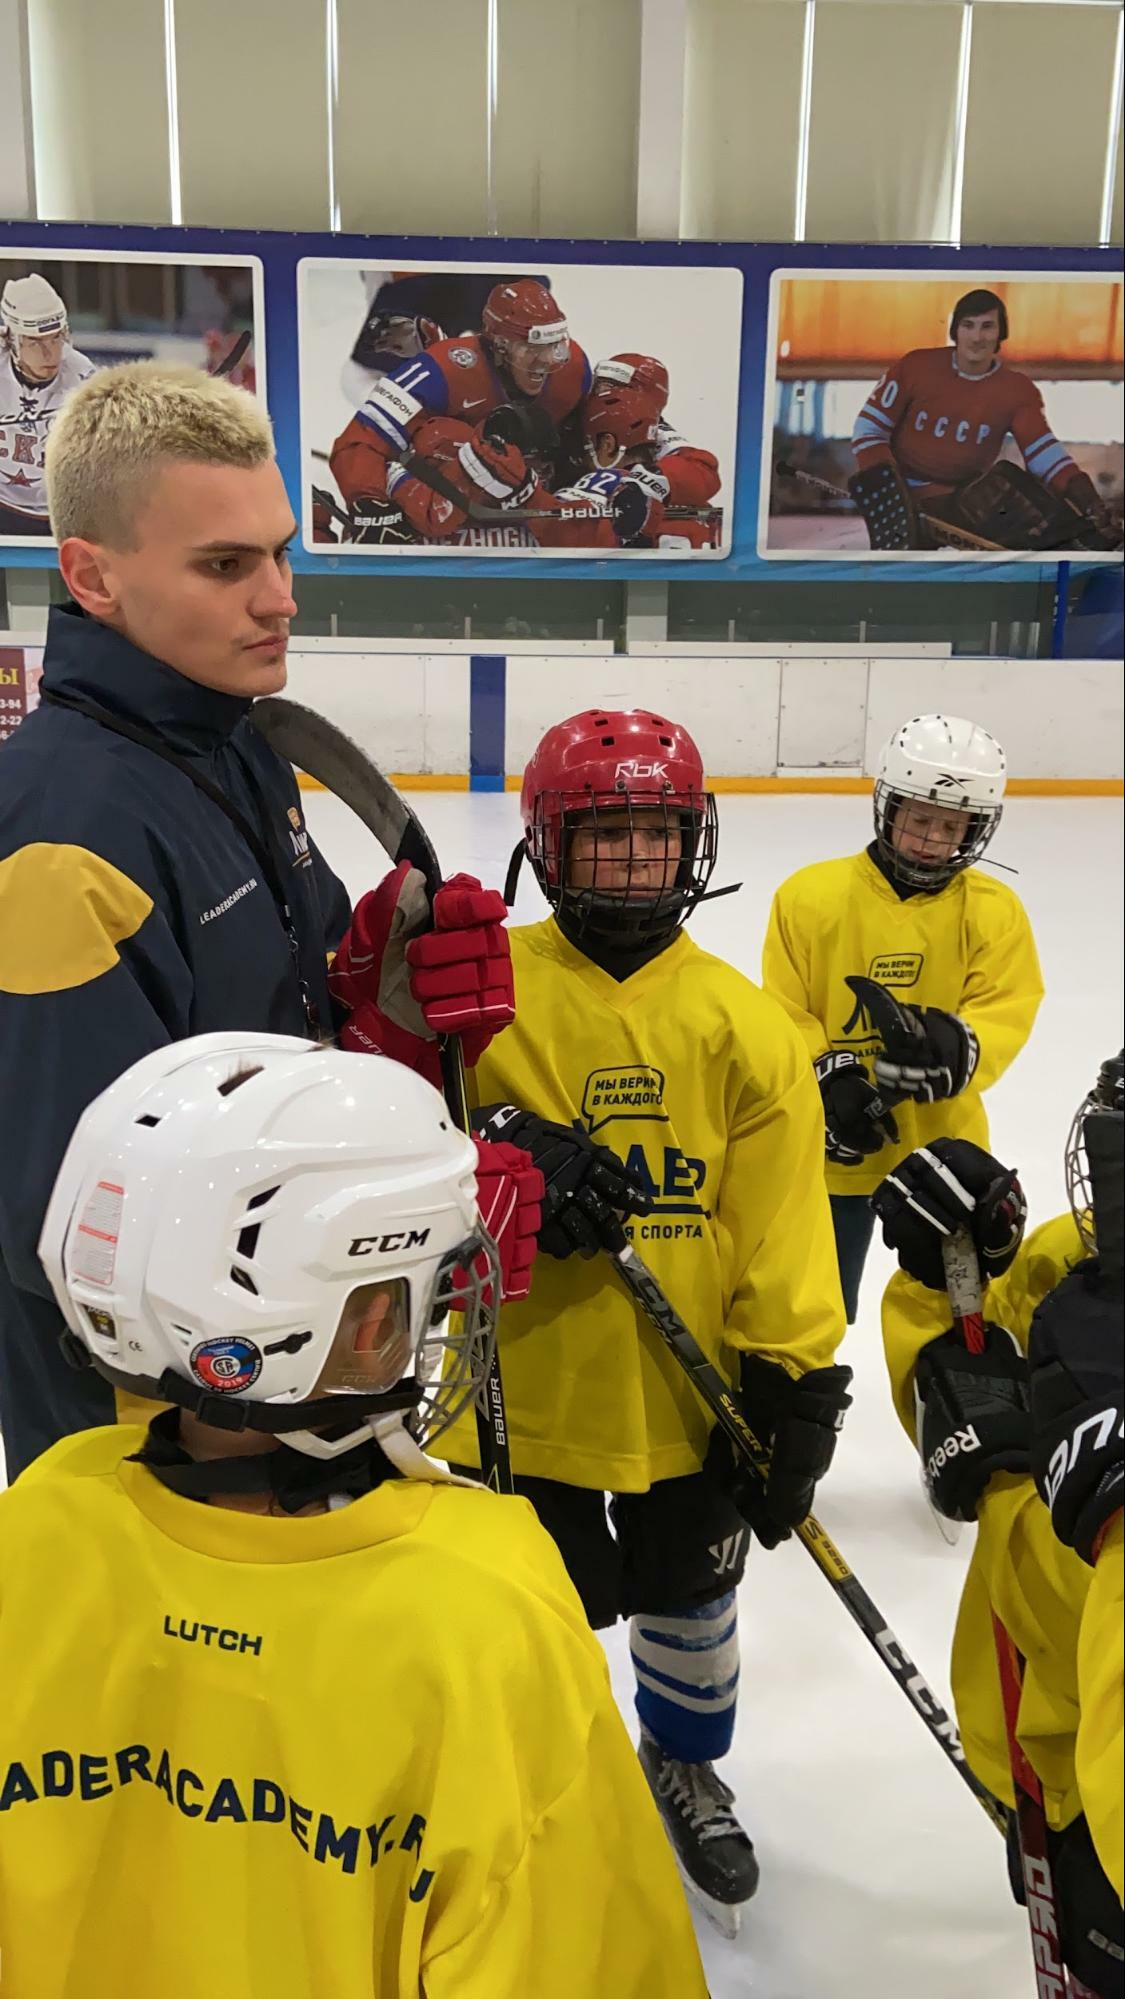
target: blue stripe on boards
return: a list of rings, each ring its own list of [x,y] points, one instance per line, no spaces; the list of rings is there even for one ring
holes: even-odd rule
[[[506,734],[506,660],[504,656],[472,655],[470,660],[469,721],[469,757],[470,791],[500,791],[504,790]]]

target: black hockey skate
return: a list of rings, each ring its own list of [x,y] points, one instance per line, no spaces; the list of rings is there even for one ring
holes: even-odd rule
[[[734,1795],[710,1763],[681,1762],[667,1755],[651,1734],[642,1729],[638,1754],[664,1822],[684,1881],[716,1927],[730,1940],[738,1934],[741,1907],[756,1891],[760,1874],[753,1845],[731,1808]]]

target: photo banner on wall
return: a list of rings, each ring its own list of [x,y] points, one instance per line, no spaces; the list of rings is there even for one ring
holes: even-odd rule
[[[1109,276],[958,270],[805,269],[776,270],[771,285],[757,549],[763,559],[941,561],[1072,556],[1121,560],[1124,453],[1122,282]]]
[[[392,270],[335,257],[302,259],[298,276],[303,541],[307,551],[364,556],[580,558],[622,554],[633,560],[722,560],[731,550],[744,278],[735,268],[595,263],[397,263]],[[706,367],[700,365],[700,327],[707,330]]]
[[[124,249],[109,253],[70,248],[54,253],[5,243],[0,250],[0,544],[34,546],[50,541],[43,459],[51,428],[67,394],[100,369],[129,360],[152,359],[228,374],[233,383],[264,395],[262,267],[258,257],[172,255]]]

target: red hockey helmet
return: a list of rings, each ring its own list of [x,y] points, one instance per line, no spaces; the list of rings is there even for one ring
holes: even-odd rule
[[[660,412],[655,398],[649,393],[606,385],[588,395],[582,407],[583,438],[588,455],[597,465],[608,468],[618,465],[627,453],[655,443],[659,433]]]
[[[635,389],[652,394],[657,401],[658,413],[662,414],[667,404],[670,388],[668,370],[664,363],[655,357],[626,351],[598,362],[594,370],[593,383],[595,390],[607,386]]]
[[[566,318],[550,291],[538,281],[530,278],[515,280],[496,286],[489,295],[482,314],[482,330],[489,340],[500,345],[520,341],[540,351],[549,368],[556,368],[564,364],[569,354],[569,331]]]
[[[654,937],[679,926],[705,892],[717,858],[717,819],[714,795],[707,790],[700,752],[686,728],[646,709],[620,711],[593,707],[556,725],[542,738],[525,771],[520,801],[527,853],[541,887],[556,913],[563,904],[580,926],[623,938]],[[635,814],[662,813],[665,826],[676,835],[675,879],[654,894],[650,888],[640,895],[627,870],[624,885],[613,890],[594,885],[577,889],[567,883],[567,845],[578,824],[594,830],[595,839],[600,828],[613,825],[616,859],[621,860],[620,831],[623,816],[629,828],[631,862]]]

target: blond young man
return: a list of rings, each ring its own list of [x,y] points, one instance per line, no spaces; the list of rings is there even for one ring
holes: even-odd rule
[[[250,702],[285,686],[289,624],[296,610],[287,547],[296,529],[264,407],[250,394],[189,369],[142,362],[99,372],[72,394],[53,427],[45,462],[51,517],[70,603],[50,612],[40,706],[3,749],[0,765],[0,1345],[0,1418],[10,1478],[61,1435],[114,1417],[113,1393],[95,1376],[74,1374],[59,1352],[62,1323],[35,1251],[52,1177],[81,1110],[141,1054],[195,1032],[236,1028],[326,1037],[361,1023],[358,1043],[424,1068],[431,1048],[429,944],[441,945],[442,1028],[474,1033],[480,1046],[512,1015],[502,899],[464,877],[434,918],[450,935],[410,943],[411,1025],[391,1026],[379,1006],[385,946],[403,883],[400,869],[356,907],[307,834],[293,773],[250,725]],[[328,958],[339,946],[348,981],[338,997],[328,990]]]

